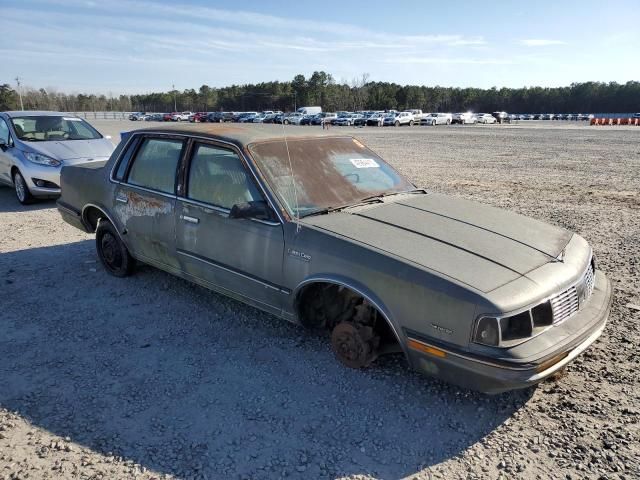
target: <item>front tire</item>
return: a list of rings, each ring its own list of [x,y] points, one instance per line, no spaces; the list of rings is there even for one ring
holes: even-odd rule
[[[98,255],[107,272],[117,277],[126,277],[133,273],[135,265],[135,261],[122,241],[114,226],[102,218],[96,230],[96,247]]]
[[[398,121],[397,120],[394,124],[395,127],[399,127],[400,126],[400,122]]]
[[[16,170],[13,177],[14,188],[18,201],[23,205],[27,205],[34,202],[36,200],[31,193],[26,182],[20,172]]]

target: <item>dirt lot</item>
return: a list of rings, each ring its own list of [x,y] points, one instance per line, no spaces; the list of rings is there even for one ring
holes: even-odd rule
[[[434,191],[463,196],[507,208],[574,230],[591,241],[601,267],[612,279],[616,294],[609,323],[601,339],[558,378],[533,389],[491,397],[462,390],[407,370],[401,357],[387,357],[365,372],[347,370],[335,362],[327,342],[294,326],[146,266],[130,279],[109,277],[97,261],[92,238],[63,223],[51,202],[20,208],[9,189],[0,188],[0,479],[251,478],[417,478],[640,479],[640,332],[640,247],[640,127],[601,128],[567,124],[533,122],[517,126],[422,127],[353,130],[416,183]],[[139,124],[95,121],[102,132],[116,135]]]

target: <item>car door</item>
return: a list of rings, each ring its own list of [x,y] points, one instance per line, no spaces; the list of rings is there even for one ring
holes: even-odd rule
[[[125,154],[116,172],[117,185],[114,190],[113,211],[126,233],[125,240],[132,254],[143,261],[162,267],[179,267],[175,252],[175,230],[176,178],[178,166],[182,157],[185,144],[184,138],[173,136],[149,136],[141,137],[133,151]]]
[[[176,247],[183,271],[214,285],[226,293],[237,296],[276,313],[280,312],[285,289],[281,288],[284,241],[282,224],[275,217],[259,218],[230,218],[229,214],[233,205],[255,201],[266,201],[256,181],[238,151],[229,146],[213,143],[194,142],[181,187],[182,193],[177,200]]]
[[[4,118],[0,117],[0,139],[4,142],[5,146],[0,149],[0,182],[7,184],[12,184],[11,174],[10,172],[12,163],[11,144],[11,137],[8,125]]]

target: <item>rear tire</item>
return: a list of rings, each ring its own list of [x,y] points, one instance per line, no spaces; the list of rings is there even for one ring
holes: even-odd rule
[[[414,125],[414,121],[412,120],[409,122],[409,126],[413,126]]]
[[[14,190],[17,198],[19,202],[23,205],[27,205],[32,203],[36,200],[31,193],[26,182],[20,172],[17,169],[13,177],[14,186]]]
[[[103,219],[100,221],[96,230],[96,247],[98,255],[107,272],[117,277],[125,277],[130,275],[134,272],[135,264],[135,260],[130,254],[127,248],[122,241],[114,226],[109,222]]]

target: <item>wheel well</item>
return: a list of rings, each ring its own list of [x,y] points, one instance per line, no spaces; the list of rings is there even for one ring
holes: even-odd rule
[[[11,169],[11,177],[12,183],[16,172],[19,172],[19,168],[14,165]]]
[[[306,328],[332,330],[338,323],[348,321],[372,327],[380,337],[382,343],[393,351],[402,350],[394,329],[379,308],[361,294],[343,285],[327,282],[315,282],[304,286],[298,294],[296,300],[296,308],[300,321]]]
[[[95,232],[96,228],[100,219],[107,219],[107,216],[99,209],[92,206],[88,206],[83,212],[83,218],[85,223],[91,230],[91,232]]]

